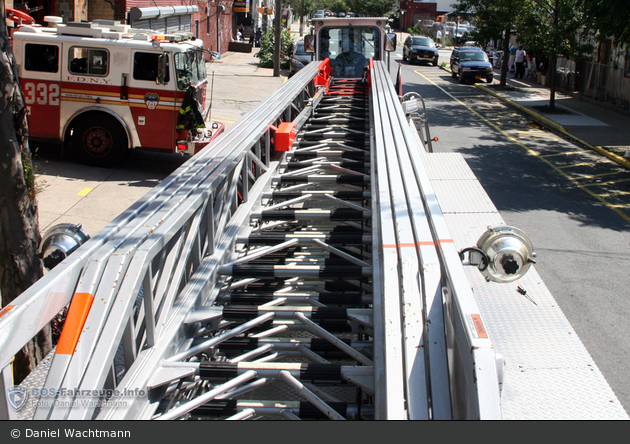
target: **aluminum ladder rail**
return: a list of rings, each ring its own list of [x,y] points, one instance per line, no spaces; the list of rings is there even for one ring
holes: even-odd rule
[[[172,222],[173,216],[169,216],[172,223],[164,233],[152,233],[159,242],[154,242],[145,239],[145,248],[138,248],[128,267],[118,292],[119,296],[123,289],[126,300],[120,304],[117,299],[109,316],[104,320],[105,324],[94,353],[89,365],[89,369],[82,378],[82,388],[93,388],[112,387],[128,389],[142,387],[146,388],[148,384],[142,384],[138,379],[145,377],[148,373],[137,371],[142,368],[147,369],[147,363],[153,363],[148,367],[159,365],[164,361],[164,356],[173,353],[173,347],[177,344],[181,348],[186,348],[186,342],[192,342],[190,337],[186,338],[185,330],[192,328],[191,325],[198,325],[201,321],[205,322],[205,329],[213,329],[211,325],[219,320],[221,315],[216,307],[199,308],[199,303],[203,300],[204,292],[211,292],[207,285],[209,278],[217,275],[210,276],[211,271],[206,268],[203,260],[197,269],[193,271],[189,281],[179,295],[174,296],[175,290],[171,290],[170,295],[166,296],[156,293],[155,297],[146,297],[146,292],[142,292],[145,296],[144,301],[150,304],[156,300],[162,300],[163,307],[167,306],[162,312],[156,312],[148,318],[159,319],[162,315],[163,325],[168,324],[158,333],[154,327],[153,334],[160,337],[153,346],[139,350],[138,345],[134,346],[134,341],[145,341],[149,344],[150,340],[144,332],[149,332],[151,321],[144,321],[144,326],[140,316],[133,325],[130,321],[129,309],[135,304],[136,298],[132,296],[137,294],[141,287],[154,288],[160,286],[152,283],[153,274],[149,272],[142,273],[143,267],[148,267],[147,262],[151,263],[158,256],[162,263],[168,263],[164,250],[160,251],[160,247],[167,245],[171,255],[171,260],[175,256],[180,256],[182,251],[192,250],[191,244],[195,244],[189,239],[195,235],[190,235],[187,246],[181,246],[187,243],[181,239],[181,227],[186,224],[192,225],[191,232],[197,232],[196,226],[202,218],[198,213],[192,212],[193,218],[198,219],[194,222],[189,218],[179,215],[185,222],[180,221]],[[121,340],[126,345],[127,353],[127,363],[125,379],[118,385],[112,382],[115,376],[108,368],[112,365],[113,350],[116,349]],[[146,406],[140,406],[143,400],[135,398],[129,407],[122,409],[113,407],[104,409],[99,417],[138,418],[147,411]],[[191,377],[191,369],[195,373],[195,364],[182,363],[182,366],[173,365],[169,367],[161,367],[158,377],[166,381],[170,379],[174,380]],[[75,408],[73,409],[58,409],[48,417],[88,418],[92,410],[88,408]],[[229,222],[231,231],[237,232],[240,227],[244,225],[253,209],[244,204],[233,215],[240,214]],[[369,389],[371,384],[365,381],[369,374],[362,374],[355,369],[344,376],[357,381],[363,380],[362,384]],[[379,385],[384,383],[383,376],[383,368],[378,366],[375,388],[379,393],[385,393],[380,389]],[[390,408],[381,409],[381,417],[394,418],[401,418],[405,415],[399,416]],[[290,372],[281,373],[275,375],[286,379],[292,384],[296,384]],[[426,414],[426,408],[414,407],[412,414],[421,417]],[[390,396],[400,397],[399,392],[394,390],[386,395],[381,395],[380,399],[386,399]],[[208,262],[214,261],[213,267],[215,271],[221,261],[215,258],[222,255],[219,254]],[[113,274],[120,273],[121,265],[118,261],[114,266]],[[385,400],[386,405],[392,404],[397,407],[401,406],[399,402]],[[321,399],[311,394],[311,398],[315,404],[321,403]],[[170,277],[173,272],[173,266],[166,268],[166,275]],[[320,410],[326,411],[335,419],[334,413],[328,410],[325,404]],[[251,372],[241,375],[235,379],[252,377]],[[248,416],[243,413],[247,409],[248,415],[252,411],[250,407],[238,413],[244,417]],[[400,368],[402,360],[394,360],[394,366]],[[417,286],[413,279],[400,279],[411,284]],[[179,237],[175,235],[168,239],[166,233],[174,233],[179,233]],[[65,383],[68,389],[77,386],[70,383]],[[170,334],[170,342],[161,340]],[[220,393],[214,393],[210,390],[210,395],[219,397]],[[173,301],[179,302],[172,307],[168,307]],[[398,340],[400,341],[402,331],[398,331]],[[232,389],[224,385],[222,391]],[[374,327],[380,328],[375,318]],[[174,274],[182,276],[181,269]],[[378,318],[379,314],[377,309],[374,317]],[[370,362],[364,358],[359,358],[366,363]],[[380,306],[375,298],[375,307]],[[385,356],[391,355],[388,348]],[[411,358],[407,357],[406,361],[410,363]],[[288,416],[292,415],[288,412],[284,412]],[[232,191],[237,187],[231,186]],[[193,200],[188,197],[185,201]],[[173,242],[173,238],[177,238],[177,241]],[[396,252],[402,248],[395,248]],[[134,330],[134,326],[141,327]],[[236,384],[243,384],[239,380]],[[377,418],[379,413],[377,405]],[[411,385],[408,380],[406,385]],[[422,383],[417,385],[422,388]],[[161,279],[167,279],[161,275]],[[391,282],[390,277],[386,281]],[[415,388],[412,392],[418,392]],[[386,75],[383,70],[382,76]],[[229,243],[234,242],[233,238]],[[134,349],[137,355],[133,354]],[[147,256],[151,257],[147,261]],[[391,273],[381,273],[385,275]],[[391,371],[386,372],[391,375]]]
[[[431,407],[433,419],[469,419],[497,420],[502,418],[498,367],[501,363],[495,353],[491,340],[486,335],[480,334],[474,323],[479,321],[479,310],[435,193],[423,164],[420,149],[431,151],[415,130],[415,123],[407,120],[400,102],[396,100],[392,84],[383,80],[388,73],[383,63],[375,61],[376,83],[374,90],[381,105],[374,108],[380,110],[388,110],[392,114],[385,121],[392,124],[391,136],[387,132],[387,125],[382,125],[387,151],[396,150],[400,172],[390,170],[390,177],[400,175],[404,185],[406,202],[400,201],[400,208],[393,204],[392,218],[400,230],[396,217],[402,214],[412,219],[405,223],[413,228],[415,244],[403,243],[408,247],[414,246],[419,252],[421,284],[424,300],[424,316],[427,328],[425,343],[431,345],[428,352],[429,386],[433,398]],[[444,348],[449,358],[444,362]],[[450,402],[442,397],[448,393]],[[448,365],[448,371],[444,372],[444,365]]]
[[[200,188],[211,175],[221,174],[231,162],[236,163],[246,155],[253,160],[254,168],[245,168],[250,178],[238,186],[245,197],[252,181],[270,164],[272,125],[289,119],[306,106],[316,90],[313,79],[318,69],[314,66],[304,71],[295,82],[274,92],[260,106],[246,114],[242,120],[229,135],[225,134],[210,150],[205,150],[192,158],[140,200],[133,205],[70,256],[0,312],[0,363],[3,400],[0,404],[0,417],[17,419],[18,415],[8,404],[6,393],[13,384],[10,367],[12,357],[68,304],[76,293],[94,294],[95,288],[101,280],[107,262],[115,253],[130,256],[135,249],[129,242],[144,240],[172,214],[182,210],[182,205],[191,194],[205,192]],[[208,215],[213,224],[217,225],[221,212],[220,207]],[[214,198],[220,203],[227,190],[225,188],[216,190]],[[211,241],[214,233],[214,227],[208,236]]]

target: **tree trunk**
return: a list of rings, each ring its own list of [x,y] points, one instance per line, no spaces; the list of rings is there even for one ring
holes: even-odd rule
[[[28,145],[25,111],[17,75],[17,69],[7,33],[5,5],[2,0],[2,18],[0,22],[0,82],[2,94],[0,98],[0,287],[1,301],[3,308],[28,288],[43,275],[43,268],[37,252],[41,239],[39,228],[37,206],[35,198],[35,169],[31,161],[31,155]],[[37,337],[27,344],[21,352],[16,356],[13,364],[15,385],[20,383],[23,379],[51,349],[50,327],[46,327]]]
[[[273,77],[280,77],[281,52],[282,42],[282,4],[281,0],[276,0],[275,5],[274,17],[275,21],[274,29],[275,33],[274,50],[274,66]]]
[[[553,12],[553,31],[554,41],[553,50],[549,60],[549,67],[547,72],[547,76],[550,76],[550,96],[549,107],[551,111],[555,109],[556,74],[557,60],[557,48],[559,48],[559,40],[561,37],[559,34],[560,4],[560,0],[555,0],[555,6]]]
[[[500,82],[501,87],[506,87],[508,69],[509,53],[509,40],[511,35],[511,31],[509,28],[504,31],[505,37],[503,41],[503,58],[501,67]]]
[[[547,75],[551,76],[550,77],[550,97],[549,106],[550,110],[554,110],[555,108],[556,79],[557,59],[556,54],[552,54],[550,57],[549,67]]]

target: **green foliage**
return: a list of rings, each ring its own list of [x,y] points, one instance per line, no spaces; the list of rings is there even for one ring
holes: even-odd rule
[[[274,28],[270,28],[262,37],[261,48],[254,56],[260,59],[259,66],[266,68],[274,68],[275,38],[275,32]],[[285,69],[289,68],[293,49],[293,45],[290,32],[286,27],[281,30],[281,47],[280,68]]]
[[[315,13],[318,9],[322,9],[319,6],[319,2],[315,0],[283,0],[283,5],[290,5],[298,18],[304,6],[304,15],[309,16]]]
[[[31,198],[34,198],[36,193],[35,176],[35,168],[31,162],[31,158],[28,152],[21,151],[21,157],[24,174],[24,179]]]
[[[424,29],[420,26],[416,24],[411,27],[407,29],[407,33],[415,35],[424,35]]]
[[[523,13],[525,6],[529,0],[461,0],[452,6],[459,12],[475,12],[477,25],[477,30],[470,35],[473,39],[481,44],[485,44],[491,40],[500,39],[504,37],[506,29],[511,32],[515,29],[515,23],[518,17]]]
[[[529,0],[528,4],[530,7],[526,9],[517,21],[519,42],[523,43],[531,51],[538,50],[548,55],[561,55],[572,60],[581,60],[585,54],[592,51],[592,46],[586,43],[588,32],[584,27],[587,21],[584,11],[583,0],[553,0],[548,3],[540,3]]]
[[[585,15],[583,6],[585,1],[600,1],[605,4],[610,0],[550,0],[546,1],[536,0],[461,0],[454,5],[457,11],[464,12],[476,12],[477,30],[471,36],[474,40],[483,45],[487,44],[490,40],[501,39],[505,36],[506,31],[517,36],[518,42],[523,44],[531,52],[540,51],[547,55],[556,54],[561,54],[574,60],[580,59],[585,52],[589,51],[589,46],[584,44],[586,33],[584,27],[588,21]],[[623,2],[628,0],[613,0]]]
[[[334,0],[330,5],[329,7],[331,11],[335,13],[344,12],[344,13],[348,11],[349,9],[345,1],[341,0]]]
[[[630,44],[630,2],[627,0],[583,0],[585,5],[585,15],[588,19],[587,26],[593,31],[599,32],[599,38],[615,37],[615,42],[621,44]]]

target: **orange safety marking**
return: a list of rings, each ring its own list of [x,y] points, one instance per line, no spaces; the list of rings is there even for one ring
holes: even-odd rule
[[[315,76],[314,81],[315,86],[319,86],[321,85],[325,86],[326,91],[327,95],[329,92],[330,80],[332,73],[332,69],[330,66],[330,59],[328,58],[320,63],[319,67],[319,73]]]
[[[296,126],[294,122],[282,122],[276,130],[275,135],[276,133],[275,150],[278,151],[289,151],[293,144],[295,140],[296,136]]]
[[[480,315],[476,314],[471,314],[471,317],[473,321],[473,323],[478,334],[479,338],[488,338],[488,336],[482,321]]]
[[[383,248],[397,248],[414,247],[415,249],[416,245],[417,244],[411,243],[402,243],[400,244],[383,244]]]
[[[80,335],[88,315],[94,298],[92,294],[88,293],[75,293],[71,302],[62,332],[57,345],[56,354],[67,354],[72,355],[79,340]]]
[[[440,239],[439,238],[438,243],[442,244],[443,243],[454,243],[454,240],[452,239]]]
[[[15,308],[15,305],[7,305],[1,310],[0,311],[0,318],[1,318],[8,313],[11,309]]]
[[[434,246],[435,244],[435,242],[431,241],[420,241],[419,243],[418,241],[418,246]]]

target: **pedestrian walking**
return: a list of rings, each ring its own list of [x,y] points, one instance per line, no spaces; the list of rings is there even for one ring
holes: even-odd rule
[[[521,44],[516,51],[515,56],[515,73],[514,78],[518,78],[523,79],[525,70],[526,62],[526,57],[527,55]]]
[[[536,78],[536,61],[535,57],[528,53],[527,58],[527,68],[525,76],[527,78],[530,80],[535,80]]]
[[[436,39],[438,43],[441,43],[442,37],[442,33],[441,29],[438,28],[436,35]]]
[[[256,38],[255,45],[256,47],[260,47],[261,45],[262,35],[262,31],[260,27],[256,30]]]
[[[250,31],[249,41],[249,45],[250,45],[253,47],[255,43],[255,29],[252,27]]]
[[[516,46],[510,44],[509,52],[508,65],[508,70],[510,73],[515,72],[515,64]]]

